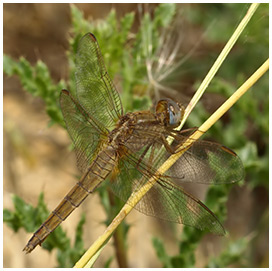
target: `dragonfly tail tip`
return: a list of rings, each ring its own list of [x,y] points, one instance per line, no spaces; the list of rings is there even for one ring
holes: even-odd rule
[[[26,245],[23,250],[26,254],[30,254],[28,253],[33,252],[31,251],[35,248],[32,248],[27,245]]]

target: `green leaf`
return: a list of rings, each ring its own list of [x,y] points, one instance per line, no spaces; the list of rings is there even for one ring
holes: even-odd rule
[[[121,43],[123,43],[127,41],[129,32],[131,29],[133,22],[134,22],[135,14],[136,13],[133,12],[125,14],[123,18],[121,18],[120,22],[121,34],[120,32],[121,39]]]
[[[53,83],[47,66],[43,62],[39,60],[36,65],[37,66],[32,66],[26,59],[22,57],[17,61],[13,60],[9,57],[5,55],[3,64],[4,68],[4,72],[9,76],[16,75],[18,76],[24,89],[30,93],[34,96],[39,97],[43,99],[45,103],[46,110],[51,118],[51,124],[57,123],[64,126],[62,115],[60,111],[59,101],[59,97],[61,90],[66,87],[64,81],[60,81],[57,85]]]
[[[154,21],[154,25],[157,27],[167,27],[172,21],[176,12],[176,4],[174,3],[165,3],[158,5],[158,6],[155,10]]]
[[[13,197],[14,211],[4,209],[3,214],[3,221],[11,228],[16,232],[21,228],[25,229],[26,231],[31,233],[35,232],[38,228],[45,220],[49,214],[48,210],[44,202],[44,197],[42,192],[39,197],[38,203],[36,207],[26,203],[23,199],[15,195]],[[83,235],[83,226],[85,222],[85,217],[83,214],[78,224],[75,235],[75,242],[72,248],[70,244],[70,240],[60,226],[54,231],[49,235],[42,245],[42,249],[43,248],[51,252],[53,249],[57,249],[57,255],[59,267],[72,267],[85,251],[82,237]]]
[[[105,268],[109,268],[111,263],[112,263],[112,262],[114,258],[112,255],[110,258],[109,256],[109,259],[105,262],[104,267]]]
[[[13,229],[14,232],[16,232],[20,229],[21,225],[20,226],[20,221],[13,212],[7,209],[4,209],[3,212],[3,222],[7,223],[8,226],[12,229]]]
[[[243,263],[248,255],[246,255],[246,253],[249,243],[251,239],[252,238],[244,237],[234,241],[230,242],[220,255],[216,257],[212,257],[206,267],[211,268],[225,268],[229,267],[234,264],[240,263],[240,267],[244,267]]]
[[[160,239],[155,237],[153,237],[152,240],[153,246],[156,252],[157,256],[160,260],[163,265],[164,268],[172,268],[174,267],[171,262],[171,257],[166,253],[164,245]]]

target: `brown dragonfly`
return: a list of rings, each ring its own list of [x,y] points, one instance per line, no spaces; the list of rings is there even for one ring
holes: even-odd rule
[[[103,182],[107,179],[113,192],[126,202],[132,193],[142,187],[149,179],[155,175],[157,170],[170,155],[182,150],[182,144],[190,138],[190,132],[175,130],[183,118],[184,108],[177,103],[169,99],[160,100],[157,105],[155,113],[148,111],[142,111],[124,114],[120,98],[106,70],[96,38],[93,34],[88,33],[80,41],[76,58],[76,74],[77,98],[73,97],[69,91],[62,90],[60,98],[61,108],[68,131],[74,144],[79,168],[82,173],[82,177],[68,193],[56,208],[34,234],[24,249],[28,254],[50,234],[61,223]],[[244,173],[242,162],[234,152],[222,145],[205,141],[192,141],[190,146],[173,166],[163,175],[157,176],[157,181],[134,208],[146,214],[166,220],[183,224],[220,235],[224,234],[225,230],[212,211],[199,200],[187,192],[181,187],[182,183],[194,183],[213,184],[232,183],[243,179]],[[170,138],[172,143],[166,140]]]

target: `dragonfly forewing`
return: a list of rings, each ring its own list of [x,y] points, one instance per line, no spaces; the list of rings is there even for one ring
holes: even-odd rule
[[[89,115],[95,117],[98,122],[110,130],[115,126],[116,122],[120,119],[123,114],[123,110],[120,98],[118,93],[106,70],[99,46],[94,35],[90,33],[85,34],[79,42],[76,58],[76,73],[77,97],[80,101],[82,105],[87,111]]]
[[[60,97],[60,103],[62,112],[67,129],[68,132],[73,142],[77,158],[77,166],[83,174],[89,166],[91,162],[95,157],[99,151],[105,140],[107,138],[108,130],[103,126],[85,110],[79,102],[72,96],[70,92],[66,90],[62,90]]]

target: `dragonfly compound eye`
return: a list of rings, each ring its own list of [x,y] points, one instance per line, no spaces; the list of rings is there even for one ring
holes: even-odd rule
[[[180,106],[176,103],[174,101],[170,100],[168,103],[168,107],[169,121],[169,125],[175,127],[179,125],[181,120],[181,110]]]
[[[177,127],[180,123],[182,116],[183,118],[184,110],[182,106],[170,99],[166,98],[167,99],[160,100],[157,105],[156,112],[164,112],[165,114],[166,119],[165,122],[166,126],[175,127]]]

